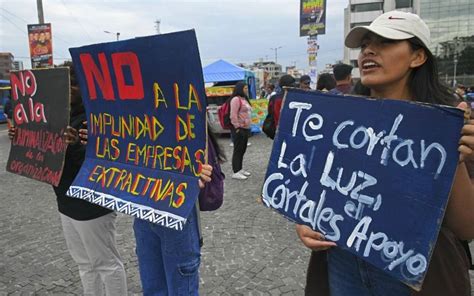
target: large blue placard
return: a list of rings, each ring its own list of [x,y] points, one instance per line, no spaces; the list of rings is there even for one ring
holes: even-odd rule
[[[99,44],[70,49],[88,117],[88,139],[86,159],[77,177],[68,191],[69,196],[83,199],[101,206],[174,229],[181,230],[190,212],[194,208],[199,191],[198,177],[205,161],[206,137],[204,86],[197,41],[193,30],[116,42]]]
[[[305,224],[324,234],[327,239],[335,242],[339,247],[351,252],[410,286],[419,290],[424,278],[443,218],[459,156],[457,149],[463,122],[463,112],[456,108],[391,100],[378,100],[346,96],[337,96],[291,89],[287,92],[262,192],[263,203],[297,223]]]

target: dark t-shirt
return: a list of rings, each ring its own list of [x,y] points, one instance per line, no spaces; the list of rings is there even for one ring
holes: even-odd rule
[[[66,196],[66,192],[78,173],[85,158],[85,146],[79,143],[74,145],[69,145],[66,152],[65,162],[63,172],[58,186],[53,188],[56,194],[58,207],[59,212],[75,220],[83,221],[98,218],[113,211],[88,202],[84,200]],[[82,122],[86,120],[86,116],[84,112],[80,112],[79,114],[71,115],[70,125],[76,129],[81,128]]]

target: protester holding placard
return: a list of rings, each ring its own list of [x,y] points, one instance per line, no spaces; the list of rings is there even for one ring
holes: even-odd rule
[[[199,219],[198,208],[194,208],[188,217],[186,223],[180,232],[145,220],[135,219],[133,227],[137,246],[136,251],[138,259],[140,275],[144,295],[198,295],[199,279],[199,271],[201,251],[200,223]],[[215,161],[225,160],[225,158],[214,137],[208,128],[209,137],[208,142],[208,150],[209,164],[203,165],[199,182],[201,192],[208,184],[222,188],[223,184],[214,184],[211,178],[215,178],[211,164]],[[222,195],[214,198],[222,199],[223,191],[217,190],[209,190],[205,192],[211,192]]]
[[[458,239],[474,239],[474,194],[464,161],[473,156],[474,144],[474,121],[470,120],[464,125],[459,146],[460,157],[443,223],[421,292],[412,291],[409,287],[380,270],[366,263],[352,254],[339,248],[332,248],[337,244],[326,241],[321,233],[312,230],[308,226],[298,225],[297,232],[304,245],[315,251],[329,250],[327,257],[328,269],[324,270],[324,258],[320,258],[322,269],[317,295],[345,296],[374,295],[394,296],[413,295],[470,295],[470,287],[467,260]],[[368,26],[354,28],[346,37],[345,44],[351,48],[361,48],[358,61],[361,72],[361,80],[362,86],[357,94],[371,97],[423,102],[444,105],[454,105],[453,93],[439,81],[434,57],[428,48],[430,44],[430,35],[429,28],[417,15],[405,12],[391,11],[380,16]],[[467,107],[464,102],[457,106],[463,109]],[[329,284],[324,282],[326,271]]]
[[[65,238],[68,249],[73,259],[78,265],[84,295],[127,295],[127,288],[126,275],[121,258],[116,246],[116,235],[115,222],[117,214],[110,210],[80,199],[71,198],[66,196],[66,192],[76,176],[85,158],[85,146],[80,143],[78,132],[84,126],[86,115],[73,67],[72,62],[66,62],[62,65],[70,68],[70,122],[64,134],[65,141],[68,145],[62,174],[58,186],[53,188],[57,197],[58,209]],[[11,127],[9,131],[10,140],[14,138],[16,131],[16,127]]]
[[[248,86],[242,82],[238,82],[235,86],[230,103],[230,117],[232,125],[231,130],[232,137],[234,140],[234,146],[232,158],[232,167],[234,174],[232,175],[232,179],[245,180],[251,175],[251,173],[243,169],[243,158],[247,148],[248,139],[250,135],[251,113],[252,108],[249,101],[248,94]]]

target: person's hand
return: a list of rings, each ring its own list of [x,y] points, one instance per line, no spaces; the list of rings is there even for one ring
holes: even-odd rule
[[[14,136],[15,138],[16,131],[16,127],[12,126],[8,129],[8,135],[11,141],[12,139],[13,141]]]
[[[75,144],[79,142],[79,138],[78,131],[74,128],[70,126],[67,126],[66,130],[63,135],[63,136],[65,140],[66,144]]]
[[[87,145],[88,134],[87,125],[87,121],[84,121],[82,124],[87,128],[79,129],[79,135],[80,141],[82,145]]]
[[[465,118],[467,119],[461,131],[462,136],[459,142],[458,150],[460,153],[460,163],[470,158],[474,158],[474,119]],[[457,107],[465,111],[469,108],[466,102],[461,102]]]
[[[336,247],[336,243],[327,241],[325,241],[324,235],[311,229],[311,228],[305,225],[297,224],[296,227],[296,231],[300,239],[306,247],[314,251],[319,251],[326,250],[332,247]]]
[[[202,166],[202,168],[201,173],[199,181],[199,188],[204,188],[205,184],[211,181],[212,171],[213,169],[211,165],[207,164],[206,164]]]

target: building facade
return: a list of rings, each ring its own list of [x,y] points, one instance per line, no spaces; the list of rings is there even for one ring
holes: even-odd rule
[[[293,76],[295,79],[299,79],[304,74],[303,70],[299,69],[295,66],[287,66],[286,69],[286,74]]]
[[[282,66],[272,61],[258,61],[260,62],[255,62],[253,65],[254,68],[263,69],[267,74],[268,72],[268,76],[265,80],[270,82],[272,83],[276,83],[280,77],[284,74],[282,71]]]
[[[458,83],[468,86],[474,86],[474,1],[470,0],[420,0],[420,12],[419,14],[429,27],[431,32],[431,42],[430,50],[435,56],[438,62],[438,68],[441,79],[452,86]]]
[[[344,29],[345,37],[352,27],[367,25],[377,17],[385,12],[393,10],[400,10],[418,14],[426,22],[430,29],[432,42],[430,49],[438,62],[438,68],[440,76],[447,84],[452,85],[456,83],[461,83],[469,86],[474,85],[474,1],[470,0],[350,0],[348,6],[345,10],[345,24]],[[344,48],[344,62],[354,66],[353,77],[360,77],[357,61],[359,50]]]
[[[22,61],[13,61],[13,70],[18,71],[24,70],[24,66]]]
[[[15,68],[14,67],[13,63],[14,61],[14,57],[11,53],[7,52],[0,52],[0,79],[9,80],[10,78],[10,71]]]

